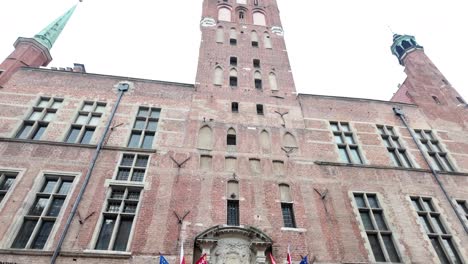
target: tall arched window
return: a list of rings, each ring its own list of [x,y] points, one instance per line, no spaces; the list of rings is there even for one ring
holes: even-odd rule
[[[206,149],[211,150],[213,142],[212,141],[212,131],[210,127],[208,126],[204,126],[199,130],[198,141],[198,148],[202,149]]]
[[[227,132],[227,138],[226,143],[227,141],[227,146],[235,146],[237,145],[236,132],[233,128],[230,128]]]
[[[273,91],[277,91],[278,89],[276,75],[274,72],[270,72],[269,75],[269,79],[270,89]]]
[[[230,31],[230,44],[232,45],[236,45],[237,43],[237,32],[235,28],[231,28]]]
[[[227,184],[227,225],[235,226],[239,226],[240,222],[239,215],[240,215],[239,204],[239,185],[237,181],[235,180],[229,180]]]
[[[224,41],[224,31],[223,26],[222,28],[221,26],[217,28],[216,35],[216,42],[219,43],[223,43]]]
[[[218,20],[222,21],[226,21],[231,22],[231,10],[225,7],[220,7],[218,11]]]
[[[236,69],[232,69],[231,68],[230,73],[229,83],[231,87],[236,87],[238,86],[238,82],[237,71]]]
[[[264,34],[264,47],[268,49],[271,49],[272,47],[271,39],[270,35],[266,32]]]
[[[264,14],[260,12],[254,12],[253,15],[253,24],[256,25],[266,26],[266,18]]]
[[[223,83],[223,69],[219,66],[217,66],[214,71],[214,76],[213,83],[216,85],[220,85],[220,87]]]
[[[260,134],[260,144],[261,148],[265,151],[269,151],[271,147],[270,138],[269,133],[265,130],[263,130]]]
[[[255,71],[254,76],[254,84],[256,89],[260,89],[261,91],[262,87],[262,77],[260,72],[259,71]]]
[[[240,21],[243,21],[245,18],[245,12],[243,11],[239,11],[239,12],[238,16]]]
[[[252,47],[257,47],[259,46],[259,42],[258,35],[256,31],[252,31],[251,34],[251,43]]]
[[[283,144],[285,148],[297,148],[297,143],[296,138],[289,132],[285,134],[283,138]]]

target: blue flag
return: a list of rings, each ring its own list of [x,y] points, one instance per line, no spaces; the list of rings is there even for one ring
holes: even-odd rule
[[[160,257],[160,261],[159,264],[169,264],[167,260],[161,255]]]
[[[300,263],[301,264],[308,264],[308,260],[306,255],[305,257],[303,257]]]

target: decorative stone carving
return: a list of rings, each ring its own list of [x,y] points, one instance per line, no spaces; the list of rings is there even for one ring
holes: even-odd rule
[[[203,27],[211,27],[216,26],[216,20],[210,17],[205,17],[201,19],[200,25]]]
[[[275,34],[279,36],[284,36],[284,32],[282,28],[278,26],[273,26],[271,29],[271,31]]]
[[[196,244],[204,255],[206,252],[210,264],[264,264],[266,260],[265,252],[272,244],[272,240],[265,234],[256,228],[250,227],[220,226],[216,226],[205,231],[196,238]]]

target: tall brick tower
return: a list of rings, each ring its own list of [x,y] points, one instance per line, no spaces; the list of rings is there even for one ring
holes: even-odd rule
[[[18,38],[14,44],[15,49],[0,65],[0,87],[7,82],[14,73],[21,67],[34,67],[47,66],[52,60],[50,50],[69,20],[76,8],[76,4],[64,14],[50,24],[32,38],[24,38],[22,37]]]
[[[247,94],[287,96],[296,92],[286,49],[278,7],[275,0],[226,0],[222,1],[214,0],[204,0],[201,24],[202,38],[196,82],[198,90],[224,93],[229,92]]]
[[[397,57],[401,65],[405,67],[405,71],[407,78],[393,97],[391,101],[417,104],[425,113],[430,119],[443,121],[440,117],[444,116],[444,120],[441,125],[445,126],[459,122],[463,123],[466,118],[464,112],[466,109],[466,102],[456,90],[447,80],[425,53],[423,47],[417,43],[414,36],[394,34],[392,47],[391,48],[392,53]]]

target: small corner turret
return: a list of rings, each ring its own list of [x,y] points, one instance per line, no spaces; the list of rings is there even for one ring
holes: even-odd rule
[[[404,65],[404,60],[407,55],[408,54],[415,50],[424,50],[422,46],[417,43],[415,37],[413,37],[415,36],[394,34],[393,37],[393,43],[391,47],[392,54],[396,56],[398,58],[399,62],[403,67]]]

